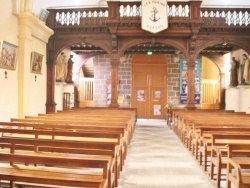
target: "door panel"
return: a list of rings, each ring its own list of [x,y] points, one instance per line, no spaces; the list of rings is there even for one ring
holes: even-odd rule
[[[136,58],[137,62],[132,62],[132,87],[131,106],[137,109],[137,114],[138,118],[165,119],[166,115],[166,111],[165,106],[167,97],[166,94],[166,77],[167,69],[166,58],[165,62],[157,60],[153,62],[154,58],[151,56],[149,56],[150,60],[147,60],[146,57],[140,58]],[[157,56],[158,59],[163,56]]]
[[[149,105],[150,110],[149,117],[149,118],[153,118],[160,119],[164,118],[165,114],[164,111],[164,99],[163,101],[164,92],[162,88],[152,88],[151,91]]]
[[[148,85],[148,74],[144,72],[136,72],[136,73],[132,75],[132,78],[134,85],[132,86],[137,87],[147,87]]]
[[[149,118],[154,118],[161,119],[165,117],[166,112],[164,106],[165,108],[166,93],[165,89],[166,83],[166,75],[157,73],[157,74],[152,73],[150,77],[150,95],[149,106],[150,110],[149,114]]]
[[[148,91],[147,87],[135,87],[134,90],[134,94],[132,95],[136,97],[134,97],[133,106],[131,107],[136,107],[137,109],[137,116],[140,118],[146,118],[147,116],[148,102],[147,104],[148,98]]]
[[[148,102],[147,104],[148,98],[148,74],[143,71],[142,67],[139,66],[139,71],[132,75],[133,84],[132,95],[132,107],[135,108],[136,106],[137,110],[137,116],[140,118],[146,118],[147,116]]]

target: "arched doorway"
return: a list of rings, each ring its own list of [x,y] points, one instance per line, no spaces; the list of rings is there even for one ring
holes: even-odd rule
[[[220,80],[220,71],[218,67],[216,66],[214,62],[213,62],[208,58],[204,56],[203,55],[201,59],[202,65],[202,75],[201,94],[201,109],[219,109],[220,107],[220,87],[221,89]]]
[[[64,65],[65,70],[64,79],[60,81],[55,80],[55,94],[56,110],[60,110],[67,109],[73,107],[89,107],[94,106],[94,101],[93,103],[94,97],[93,95],[94,91],[94,75],[93,58],[98,55],[107,54],[104,50],[98,46],[88,43],[74,43],[68,42],[66,47],[62,49],[59,53],[64,52],[67,60],[73,54],[73,69],[72,82],[68,83],[66,82],[67,68],[67,61]],[[55,75],[57,70],[57,65],[55,62]]]
[[[94,105],[94,71],[93,58],[88,58],[83,64],[79,71],[79,84],[78,88],[79,94],[79,99],[80,103],[79,106],[82,107],[93,107]]]

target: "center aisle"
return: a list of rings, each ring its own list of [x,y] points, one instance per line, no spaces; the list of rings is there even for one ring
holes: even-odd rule
[[[208,178],[176,136],[166,124],[166,120],[151,120],[139,119],[136,126],[133,138],[130,144],[124,168],[121,174],[118,188],[211,188],[213,187]]]

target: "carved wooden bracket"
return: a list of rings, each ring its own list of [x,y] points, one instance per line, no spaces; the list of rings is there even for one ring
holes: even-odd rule
[[[189,52],[191,54],[193,54],[195,50],[196,46],[196,35],[192,35],[192,36],[188,42]]]
[[[111,39],[112,45],[111,43],[112,48],[112,52],[117,52],[118,47],[118,43],[117,36],[113,34],[111,37],[112,41]]]

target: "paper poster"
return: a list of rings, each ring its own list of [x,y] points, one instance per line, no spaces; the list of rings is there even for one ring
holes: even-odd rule
[[[145,101],[144,90],[137,90],[137,101]]]
[[[185,59],[181,59],[180,62],[180,103],[183,104],[187,104],[188,83],[188,73],[187,62]],[[194,97],[194,103],[199,105],[200,101],[201,81],[201,63],[200,59],[197,59],[195,62],[195,73],[194,84],[195,88]]]

